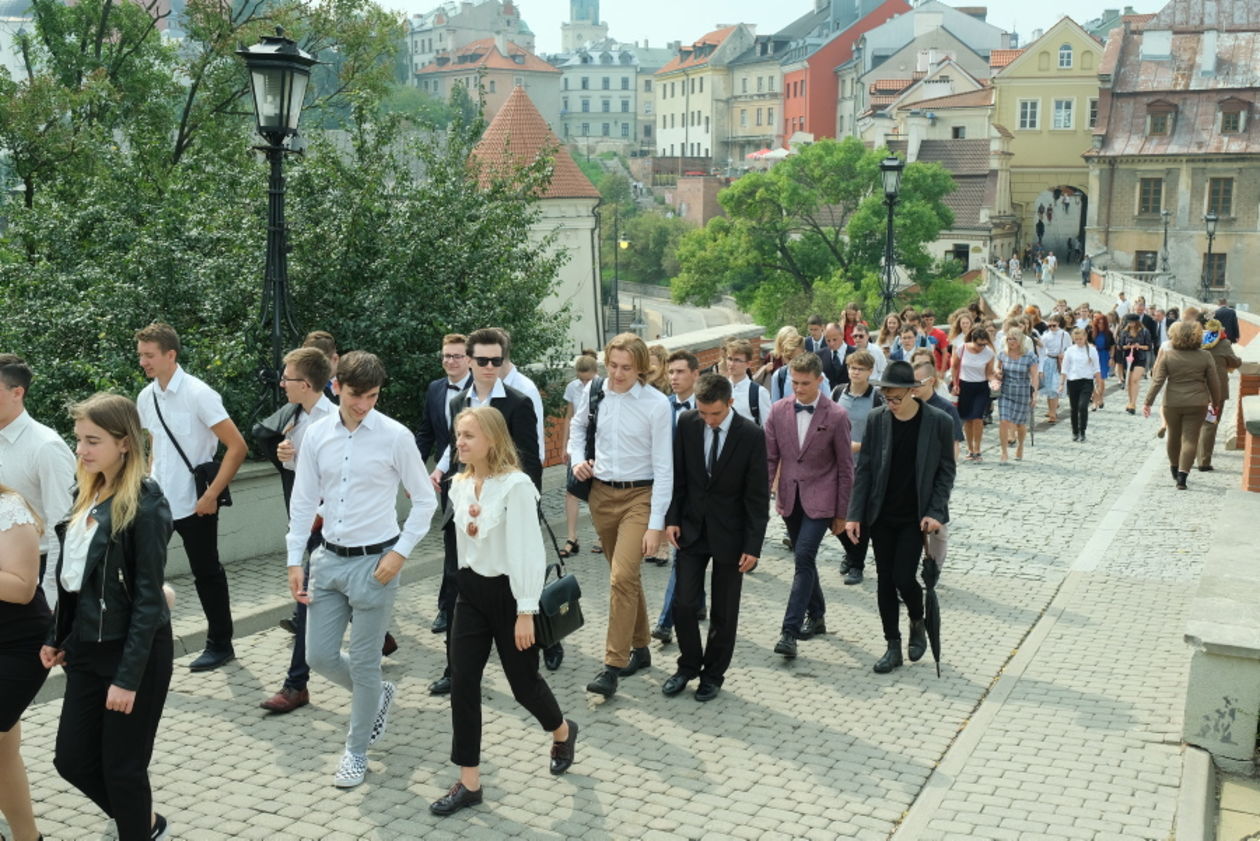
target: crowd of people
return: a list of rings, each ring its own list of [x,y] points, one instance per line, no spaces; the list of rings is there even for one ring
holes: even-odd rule
[[[833,322],[817,316],[778,331],[767,359],[747,340],[731,339],[708,371],[690,351],[650,347],[630,333],[578,358],[565,394],[566,532],[560,559],[579,554],[578,523],[583,498],[610,572],[603,661],[585,689],[610,700],[621,682],[652,666],[651,640],[678,645],[679,657],[661,692],[676,697],[695,680],[697,701],[719,697],[736,647],[742,579],[758,567],[772,510],[784,520],[793,578],[773,651],[788,660],[828,629],[817,552],[829,533],[839,541],[845,585],[860,585],[872,550],[885,652],[871,667],[881,675],[924,656],[928,646],[923,591],[915,576],[926,534],[945,540],[957,463],[985,460],[985,427],[997,424],[999,463],[1019,462],[1042,395],[1051,425],[1066,394],[1074,442],[1085,442],[1090,410],[1102,410],[1106,382],[1118,377],[1135,415],[1141,379],[1150,374],[1142,411],[1149,416],[1159,393],[1172,477],[1183,490],[1192,465],[1208,470],[1236,356],[1237,318],[1225,303],[1212,314],[1150,311],[1121,297],[1107,314],[1061,302],[1048,315],[1028,306],[992,319],[976,303],[944,318],[908,307],[869,325],[853,303]],[[389,630],[403,564],[434,523],[443,531],[444,564],[431,631],[444,636],[446,664],[428,692],[450,697],[455,784],[429,808],[441,816],[481,802],[481,680],[493,644],[515,698],[548,734],[549,772],[562,775],[575,761],[578,724],[564,715],[539,667],[561,669],[564,643],[542,644],[536,623],[549,565],[539,502],[546,449],[542,392],[512,360],[508,331],[487,327],[442,338],[443,375],[429,384],[419,430],[410,430],[376,408],[387,376],[381,360],[366,350],[339,354],[333,336],[318,330],[285,357],[280,380],[288,405],[254,428],[254,436],[280,474],[288,514],[286,575],[296,610],[283,624],[294,634],[290,668],[279,691],[259,704],[276,715],[309,705],[311,670],[350,692],[347,733],[332,784],[349,789],[366,780],[368,750],[385,734],[398,687],[382,678],[381,660],[398,648]],[[180,366],[180,338],[171,326],[157,322],[136,332],[137,362],[151,381],[135,398],[96,393],[70,408],[76,450],[24,410],[35,372],[20,356],[0,354],[0,780],[0,808],[16,841],[40,838],[20,750],[20,718],[53,667],[65,668],[66,682],[53,762],[59,773],[114,821],[121,841],[166,838],[169,825],[153,806],[147,771],[173,670],[171,592],[164,582],[168,539],[180,534],[207,626],[205,648],[188,666],[194,673],[219,669],[235,658],[229,585],[217,552],[218,516],[247,447],[216,391]],[[645,560],[671,566],[662,606],[651,620],[641,572]],[[400,487],[410,502],[401,526],[395,508]],[[901,605],[909,621],[903,650]]]

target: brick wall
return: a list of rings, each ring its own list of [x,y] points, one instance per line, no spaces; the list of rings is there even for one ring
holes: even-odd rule
[[[1245,438],[1243,472],[1242,470],[1242,488],[1247,491],[1260,493],[1260,436],[1244,433]]]

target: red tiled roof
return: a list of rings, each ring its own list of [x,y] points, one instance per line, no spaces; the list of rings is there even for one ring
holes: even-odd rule
[[[871,91],[892,91],[897,92],[903,90],[913,84],[913,80],[909,79],[881,79],[875,81],[871,87]]]
[[[898,97],[897,93],[891,94],[873,94],[868,97],[869,104],[873,106],[882,105],[888,105],[894,102]]]
[[[992,88],[985,87],[977,90],[947,95],[930,99],[921,100],[900,106],[898,110],[922,109],[929,108],[938,110],[953,108],[984,107],[992,105],[994,100],[994,92]]]
[[[702,66],[708,62],[712,52],[707,52],[702,56],[696,56],[699,47],[711,46],[715,49],[723,43],[735,30],[738,26],[732,25],[711,32],[706,34],[692,44],[690,50],[685,57],[681,55],[675,55],[670,62],[660,69],[657,74],[664,74],[685,68]]]
[[[990,55],[989,64],[991,68],[1001,68],[1006,66],[1023,53],[1024,49],[1001,49],[991,51]]]
[[[499,49],[494,38],[484,38],[470,43],[454,51],[449,62],[441,65],[434,61],[419,70],[416,74],[424,74],[454,71],[464,71],[474,68],[483,68],[495,70],[527,71],[553,73],[561,73],[559,69],[544,61],[534,54],[512,42],[505,42],[508,54],[504,55]],[[515,60],[516,55],[522,57],[520,62]]]
[[[574,161],[567,149],[550,129],[542,116],[521,86],[516,86],[488,127],[472,153],[472,157],[481,167],[483,181],[495,176],[506,176],[514,169],[530,164],[546,151],[551,151],[554,157],[552,178],[541,198],[600,198],[599,192]]]

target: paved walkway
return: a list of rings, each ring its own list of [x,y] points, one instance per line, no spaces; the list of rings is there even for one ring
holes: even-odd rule
[[[285,717],[270,717],[256,707],[281,681],[292,638],[274,627],[237,641],[238,661],[217,672],[193,676],[180,656],[152,768],[157,801],[179,839],[623,839],[1060,839],[1168,839],[1178,784],[1180,716],[1189,655],[1181,641],[1185,611],[1211,531],[1217,494],[1238,482],[1239,454],[1218,453],[1216,473],[1191,475],[1189,492],[1175,492],[1154,439],[1156,420],[1125,415],[1115,394],[1092,417],[1088,444],[1072,444],[1066,422],[1041,430],[1022,463],[961,464],[953,501],[952,544],[940,589],[945,625],[942,677],[925,661],[879,677],[869,668],[882,651],[872,572],[862,587],[841,586],[838,543],[827,540],[821,559],[831,635],[802,643],[801,657],[792,663],[772,654],[792,573],[780,522],[773,519],[760,568],[746,580],[738,648],[725,689],[713,704],[660,696],[678,649],[653,643],[653,669],[624,681],[614,699],[596,702],[582,690],[599,666],[606,620],[607,563],[589,552],[591,529],[580,532],[584,552],[572,566],[583,586],[587,626],[567,642],[567,661],[549,680],[562,706],[582,727],[576,764],[568,775],[554,779],[546,772],[547,738],[515,705],[497,664],[486,671],[483,767],[487,804],[440,822],[425,809],[451,783],[449,707],[424,689],[441,669],[441,641],[429,632],[437,584],[431,547],[409,565],[414,578],[399,598],[393,627],[402,647],[385,670],[401,687],[388,733],[371,752],[367,784],[348,792],[330,786],[344,734],[347,693],[316,678],[312,706]],[[33,706],[25,717],[25,749],[43,832],[48,840],[101,838],[106,825],[93,806],[59,779],[50,763],[60,701],[52,697]],[[287,610],[278,558],[238,564],[231,570],[237,601],[270,624]],[[198,627],[190,585],[176,582],[183,595],[176,632]],[[649,604],[658,609],[667,570],[644,567]],[[995,429],[989,428],[985,455],[995,456]]]

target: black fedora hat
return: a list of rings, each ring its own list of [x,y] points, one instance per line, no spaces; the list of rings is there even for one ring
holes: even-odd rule
[[[913,367],[908,361],[893,361],[886,366],[882,378],[870,381],[873,385],[883,388],[915,388],[922,385],[922,381],[915,379]]]

